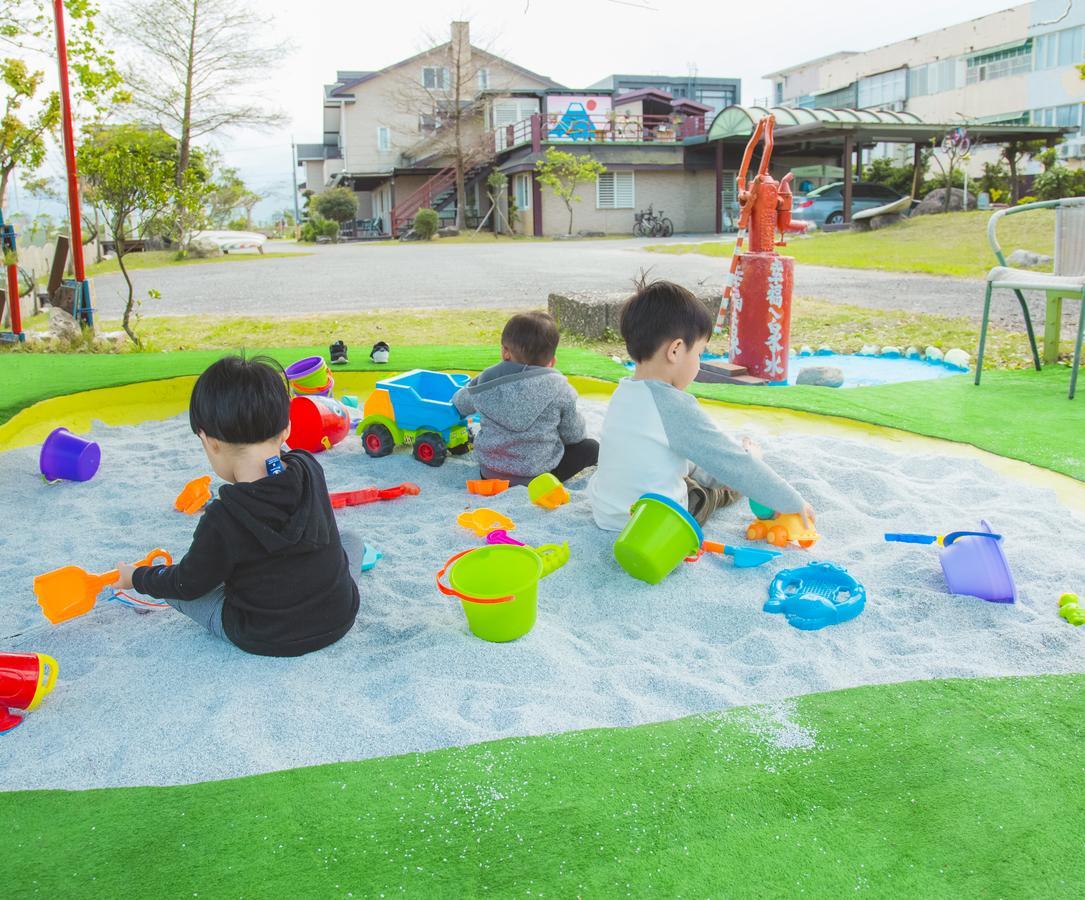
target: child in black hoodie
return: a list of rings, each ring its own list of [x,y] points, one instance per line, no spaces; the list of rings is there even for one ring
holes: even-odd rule
[[[280,452],[289,430],[289,397],[281,371],[273,362],[229,356],[211,365],[196,381],[190,403],[190,425],[201,441],[214,472],[228,482],[206,508],[186,554],[175,566],[119,566],[119,585],[163,600],[219,637],[250,653],[271,656],[298,656],[333,644],[352,628],[360,598],[332,512],[323,471],[313,456],[304,451]]]

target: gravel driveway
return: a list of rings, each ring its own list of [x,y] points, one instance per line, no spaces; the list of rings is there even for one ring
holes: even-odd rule
[[[701,284],[721,288],[728,261],[694,254],[678,256],[646,252],[644,240],[613,240],[431,245],[380,243],[305,246],[307,256],[142,270],[132,273],[138,297],[151,288],[161,291],[161,299],[144,302],[144,315],[288,315],[400,308],[544,307],[549,292],[584,289],[625,290],[642,271],[691,286]],[[970,316],[978,321],[982,311],[983,285],[979,280],[799,265],[796,274],[796,295],[865,307]],[[124,282],[118,273],[95,278],[99,312],[107,318],[118,318],[123,310]],[[996,320],[1015,328],[1021,327],[1016,301],[1008,294],[997,303]],[[1034,303],[1036,321],[1042,321],[1042,301]],[[692,240],[685,236],[670,239],[678,244]]]

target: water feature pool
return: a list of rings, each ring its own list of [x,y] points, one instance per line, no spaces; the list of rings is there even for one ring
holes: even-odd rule
[[[942,362],[891,356],[876,356],[834,353],[793,356],[788,361],[788,385],[794,385],[801,370],[806,367],[827,366],[840,369],[844,377],[843,389],[897,383],[910,381],[939,379],[962,374],[968,370]],[[726,356],[708,353],[702,355],[702,360],[725,360]],[[627,363],[628,368],[633,369],[633,363]]]

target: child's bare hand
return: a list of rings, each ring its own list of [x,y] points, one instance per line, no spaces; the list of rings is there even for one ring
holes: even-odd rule
[[[119,563],[117,566],[120,576],[114,585],[119,590],[133,589],[132,576],[136,567],[132,565],[123,563]]]
[[[801,513],[803,521],[804,527],[811,529],[814,527],[816,520],[816,516],[813,507],[808,503],[804,503],[803,508]]]

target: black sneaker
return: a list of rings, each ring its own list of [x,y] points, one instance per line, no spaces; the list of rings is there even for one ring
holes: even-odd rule
[[[384,364],[388,362],[390,351],[389,345],[383,341],[379,341],[373,345],[370,356],[371,360],[375,363]]]
[[[347,347],[343,341],[340,340],[330,345],[329,351],[330,361],[331,365],[339,365],[348,363],[347,352]]]

